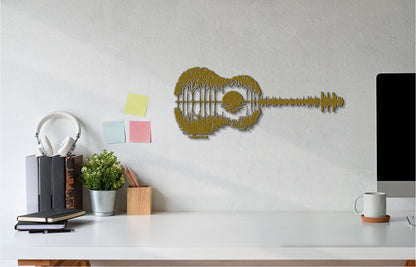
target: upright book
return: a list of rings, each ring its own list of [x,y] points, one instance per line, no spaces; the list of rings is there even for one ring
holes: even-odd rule
[[[50,157],[44,156],[40,156],[36,159],[38,159],[38,168],[39,190],[39,212],[49,210],[52,208],[51,182],[51,164],[52,158]]]
[[[82,207],[82,185],[78,179],[81,173],[81,169],[83,160],[83,155],[78,155],[76,156],[70,156],[66,157],[65,163],[66,175],[66,187],[65,194],[66,208],[70,208],[81,209]]]
[[[65,179],[66,181],[65,172],[65,161],[66,157],[55,156],[51,158],[51,187],[52,205],[52,209],[61,209],[65,208]]]
[[[35,155],[30,155],[25,157],[26,184],[26,212],[28,213],[39,212],[39,194],[38,185],[38,160]]]
[[[79,209],[52,209],[50,210],[44,211],[18,216],[17,219],[19,221],[31,222],[35,222],[52,223],[70,219],[81,216],[86,214],[85,210]]]

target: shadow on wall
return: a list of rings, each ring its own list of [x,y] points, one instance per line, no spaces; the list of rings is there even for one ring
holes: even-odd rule
[[[178,1],[171,4],[146,2],[139,4],[123,3],[123,5],[110,2],[97,8],[96,4],[82,3],[85,12],[79,12],[81,4],[67,3],[52,3],[46,6],[28,2],[23,6],[10,1],[3,4],[7,14],[14,14],[26,23],[33,22],[33,27],[41,32],[46,41],[53,35],[57,50],[72,46],[72,50],[65,50],[68,60],[68,65],[74,73],[67,74],[67,69],[60,69],[55,60],[43,64],[43,69],[39,67],[38,60],[27,60],[29,65],[36,61],[36,68],[60,78],[74,82],[80,87],[91,87],[92,92],[104,84],[114,84],[115,75],[105,75],[107,70],[101,66],[112,66],[111,70],[115,70],[126,75],[158,81],[173,87],[180,73],[176,73],[179,66],[192,64],[199,59],[210,62],[215,62],[216,56],[209,60],[205,57],[219,54],[215,44],[222,44],[220,36],[205,43],[205,38],[212,37],[200,30],[206,28],[210,33],[218,31],[218,23],[208,27],[201,23],[205,17],[232,7],[236,14],[251,10],[265,10],[269,15],[283,9],[291,10],[299,6],[299,14],[316,4],[303,5],[306,3],[294,1],[290,6],[281,6],[287,4],[271,2],[266,4],[260,1],[252,3],[250,7],[239,6],[236,10],[232,3],[224,2],[219,8],[216,4],[206,6],[207,12],[195,18],[187,11],[200,8],[199,2]],[[322,136],[327,143],[325,147],[320,147],[321,142],[312,142],[304,137],[304,131],[290,132],[284,131],[276,132],[274,127],[269,128],[271,133],[278,134],[287,141],[305,148],[330,161],[334,161],[333,150],[347,150],[335,164],[346,163],[350,166],[342,166],[348,169],[357,167],[358,162],[351,162],[350,156],[353,152],[351,146],[343,145],[354,140],[333,140],[326,133],[335,128],[339,132],[345,131],[346,120],[342,123],[336,121],[333,127],[328,126],[317,131],[312,123],[308,130],[311,136]],[[249,32],[259,27],[226,12],[227,16],[216,16],[217,19],[229,21],[231,26],[236,26],[237,30],[232,32],[222,41],[226,43],[246,27]],[[287,33],[277,24],[282,18],[271,16],[266,18],[260,23],[269,23],[268,29],[272,29],[274,25],[279,26],[271,32],[276,40],[279,33]],[[187,42],[186,38],[177,38],[179,26],[189,27],[182,32],[188,32],[194,42]],[[62,9],[69,14],[77,14],[77,20],[68,22],[62,19]],[[203,43],[207,51],[203,53],[193,53],[195,42]],[[166,61],[166,53],[156,53],[157,49],[165,48],[169,44],[170,55],[178,55]],[[231,54],[220,53],[223,58],[217,63],[234,62]],[[318,17],[321,13],[331,11],[334,7],[330,5],[322,11],[314,9],[313,17]],[[264,94],[276,94],[275,89],[263,88]],[[281,125],[293,125],[292,121],[280,119]],[[92,74],[84,80],[68,78],[73,77],[85,77],[85,73]],[[100,31],[104,33],[106,42],[102,42],[100,34],[92,34]],[[174,20],[161,25],[166,19],[178,17],[182,20]],[[268,66],[275,70],[281,68],[281,63]],[[259,78],[252,76],[263,84],[271,84]],[[261,47],[253,46],[249,48],[261,52]],[[140,27],[140,25],[148,25],[153,23],[156,27]],[[322,125],[329,125],[327,115]],[[237,40],[245,41],[247,38],[242,35]],[[290,75],[294,74],[294,69],[285,71]],[[256,37],[263,37],[262,32],[256,32]],[[90,73],[95,68],[104,72]],[[123,87],[123,79],[121,79],[119,87]],[[70,53],[82,52],[81,56]],[[183,10],[177,6],[188,6]],[[119,30],[119,25],[123,25],[123,31]],[[369,3],[365,8],[372,8]],[[340,14],[347,17],[347,12]],[[276,112],[269,112],[271,117]],[[159,14],[156,16],[149,16],[149,14]],[[340,15],[339,20],[346,19]],[[201,58],[194,59],[195,54]],[[143,38],[151,41],[143,42]],[[130,35],[136,32],[140,35]],[[356,124],[353,129],[359,129]],[[190,21],[192,26],[186,25]],[[264,42],[255,42],[259,45]],[[311,122],[320,122],[318,119]],[[181,13],[186,12],[186,17]],[[172,91],[171,96],[174,99]]]

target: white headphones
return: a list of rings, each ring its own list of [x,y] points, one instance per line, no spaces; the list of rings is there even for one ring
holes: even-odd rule
[[[67,112],[57,111],[58,112],[53,112],[46,116],[38,123],[36,132],[35,136],[38,142],[38,146],[41,153],[46,156],[53,156],[54,152],[51,144],[47,136],[45,135],[39,138],[39,133],[41,129],[45,122],[52,118],[63,118],[68,119],[74,122],[77,128],[77,134],[75,140],[69,136],[62,141],[56,154],[60,156],[67,156],[71,155],[75,148],[76,143],[80,137],[81,131],[81,127],[79,123],[77,118]]]

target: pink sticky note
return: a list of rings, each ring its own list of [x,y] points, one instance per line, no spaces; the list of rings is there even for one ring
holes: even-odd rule
[[[129,141],[133,143],[151,143],[151,122],[149,121],[130,121],[129,124]]]

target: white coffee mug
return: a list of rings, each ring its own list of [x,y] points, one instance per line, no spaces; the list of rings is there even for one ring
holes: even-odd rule
[[[367,192],[363,194],[363,195],[356,198],[354,204],[354,210],[356,214],[360,215],[364,215],[364,217],[373,218],[381,218],[386,216],[386,193],[380,192]],[[363,209],[360,213],[357,209],[357,203],[359,199],[363,198]]]

